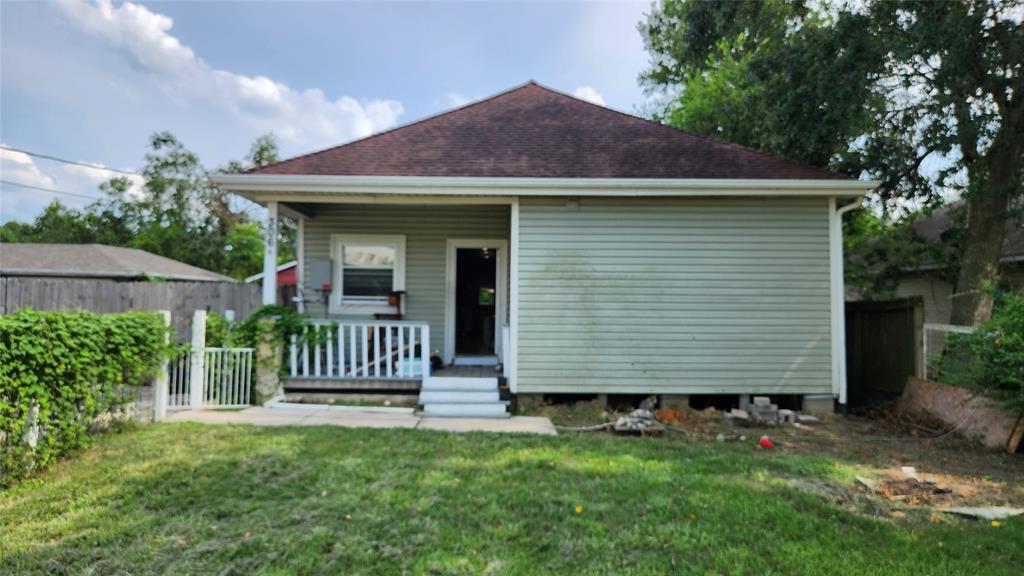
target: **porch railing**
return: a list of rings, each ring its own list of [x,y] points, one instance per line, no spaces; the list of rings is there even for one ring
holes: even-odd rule
[[[291,378],[317,378],[363,380],[369,379],[400,380],[405,379],[420,380],[430,373],[430,332],[428,323],[405,321],[335,321],[310,319],[300,335],[292,335],[286,355]]]

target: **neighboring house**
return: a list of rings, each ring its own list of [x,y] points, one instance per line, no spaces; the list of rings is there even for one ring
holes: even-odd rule
[[[299,295],[297,283],[297,261],[293,260],[277,266],[277,291],[276,304],[280,306],[296,309],[298,303]],[[264,273],[260,273],[247,277],[244,282],[262,285]]]
[[[281,264],[276,268],[277,286],[296,286],[297,282],[296,275],[297,261],[294,260]],[[264,274],[262,272],[245,278],[244,282],[262,284]]]
[[[922,297],[924,305],[924,323],[945,324],[950,323],[954,290],[956,278],[949,278],[944,266],[936,264],[921,266],[912,271],[908,271],[901,277],[895,293],[896,297]],[[1010,287],[1024,288],[1024,221],[1019,217],[1011,217],[1006,225],[1002,253],[1001,281]],[[929,242],[937,243],[956,228],[950,213],[963,207],[961,201],[937,209],[930,214],[916,220],[911,226],[918,236]]]
[[[0,247],[0,312],[8,313],[27,307],[39,310],[82,310],[106,313],[140,310],[170,310],[179,336],[184,334],[195,309],[204,309],[224,313],[230,310],[240,317],[260,303],[258,288],[238,282],[226,276],[141,250],[96,244],[56,244],[2,243]]]
[[[268,207],[268,229],[275,230],[279,214],[298,219],[298,274],[307,303],[306,310],[329,339],[304,347],[299,343],[286,354],[292,387],[419,387],[427,350],[437,350],[447,366],[422,381],[421,400],[427,414],[501,415],[496,382],[480,364],[499,367],[512,394],[789,394],[845,401],[843,339],[840,209],[854,206],[877,183],[860,181],[747,148],[695,135],[580,100],[531,82],[488,99],[344,145],[237,174],[213,177],[222,187]],[[265,278],[276,273],[276,245],[266,247]],[[264,302],[274,302],[273,290],[264,285]]]

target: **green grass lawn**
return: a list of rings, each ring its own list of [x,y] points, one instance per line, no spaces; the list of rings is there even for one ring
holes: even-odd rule
[[[549,437],[331,428],[264,428],[167,424],[102,437],[92,449],[0,494],[0,574],[663,574],[1019,574],[1024,562],[1024,517],[1006,521],[999,527],[964,519],[938,524],[915,516],[893,520],[851,512],[821,495],[791,487],[797,484],[849,479],[853,469],[827,458],[751,450],[749,445],[687,444],[672,438],[624,438],[601,435]]]

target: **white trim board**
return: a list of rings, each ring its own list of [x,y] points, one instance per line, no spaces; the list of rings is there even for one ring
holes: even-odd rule
[[[506,278],[508,243],[502,239],[448,239],[446,250],[445,311],[445,325],[444,358],[449,365],[455,361],[455,324],[456,250],[460,248],[492,248],[497,250],[494,341],[495,357],[503,357],[501,334],[505,316]]]
[[[616,197],[679,196],[861,196],[878,186],[881,182],[841,179],[685,179],[615,178],[503,178],[384,176],[378,177],[350,176],[241,174],[218,174],[210,178],[222,188],[260,202],[278,199],[298,201],[297,196],[302,196],[311,201],[323,201],[315,198],[340,194],[354,194],[364,197],[378,195],[455,197],[464,196],[518,197],[527,196],[611,196]]]

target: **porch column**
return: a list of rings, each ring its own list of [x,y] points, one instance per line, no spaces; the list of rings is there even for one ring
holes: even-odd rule
[[[267,217],[264,241],[264,263],[262,293],[262,305],[276,305],[277,295],[277,248],[276,239],[278,232],[278,201],[269,201],[266,206],[267,210]]]

